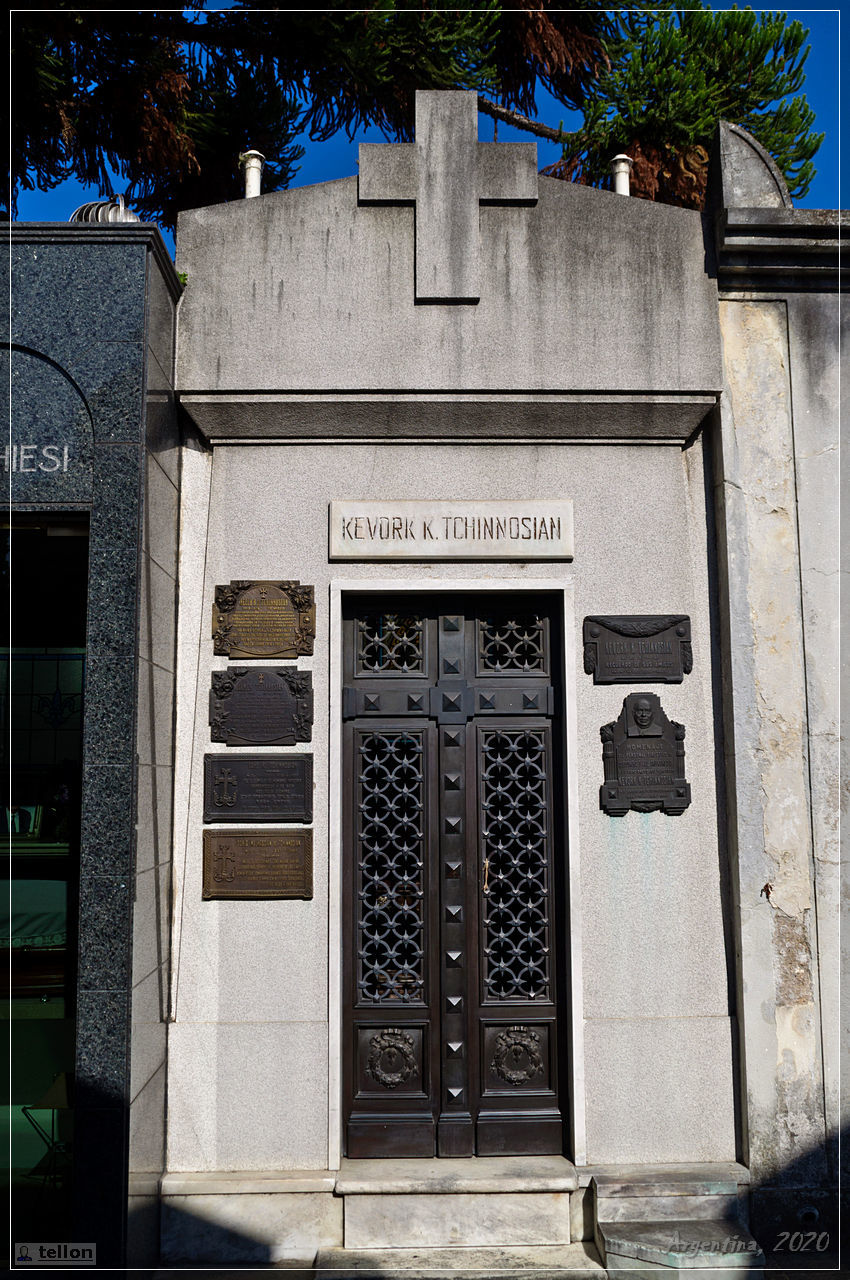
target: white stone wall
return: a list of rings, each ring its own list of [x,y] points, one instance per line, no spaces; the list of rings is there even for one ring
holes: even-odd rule
[[[169,1065],[168,1167],[173,1170],[333,1168],[339,1153],[336,1097],[338,929],[328,910],[338,887],[329,881],[329,809],[335,778],[330,726],[331,585],[386,580],[429,588],[472,580],[490,584],[531,578],[572,587],[575,631],[568,641],[580,655],[580,622],[586,613],[689,613],[693,623],[694,671],[681,685],[655,686],[668,716],[684,723],[692,806],[679,818],[656,814],[608,818],[598,810],[602,768],[599,727],[617,716],[628,686],[597,686],[580,670],[567,694],[574,701],[576,733],[569,766],[576,785],[574,868],[579,900],[570,904],[581,936],[582,979],[571,995],[583,1027],[584,1049],[573,1062],[575,1155],[580,1162],[721,1160],[735,1157],[732,1048],[724,922],[724,855],[719,841],[706,520],[701,441],[691,445],[485,444],[321,444],[229,445],[185,450],[183,477],[178,689],[174,937]],[[315,758],[315,891],[313,901],[201,902],[202,762],[210,743],[208,717],[210,671],[228,664],[212,654],[211,623],[214,587],[234,579],[296,579],[316,586],[317,634],[314,657],[297,662],[314,673],[315,725],[311,749]],[[575,556],[573,563],[330,564],[327,555],[328,503],[332,500],[527,498],[574,500]]]

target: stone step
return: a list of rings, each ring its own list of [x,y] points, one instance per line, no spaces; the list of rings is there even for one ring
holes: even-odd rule
[[[570,1243],[570,1192],[508,1192],[504,1193],[474,1193],[362,1194],[345,1197],[343,1213],[345,1247],[357,1249],[380,1249],[400,1246],[436,1248],[467,1246],[565,1245]]]
[[[469,1248],[400,1248],[359,1250],[345,1249],[320,1250],[315,1262],[314,1280],[400,1280],[506,1280],[603,1280],[606,1274],[593,1243],[583,1242],[561,1246],[540,1246],[524,1248],[477,1247]]]
[[[337,1177],[335,1193],[343,1199],[344,1244],[346,1249],[381,1250],[400,1247],[434,1249],[464,1247],[564,1246],[570,1244],[570,1195],[579,1185],[574,1165],[560,1156],[415,1160],[344,1160]]]
[[[638,1166],[590,1166],[581,1171],[580,1184],[591,1182],[596,1186],[598,1198],[628,1198],[639,1197],[732,1195],[750,1182],[749,1171],[743,1166],[734,1163]]]
[[[664,1195],[617,1197],[597,1197],[595,1204],[596,1222],[603,1223],[689,1219],[723,1220],[735,1221],[740,1217],[741,1209],[736,1191],[726,1195]]]
[[[685,1276],[710,1271],[713,1280],[726,1280],[726,1276],[761,1275],[765,1257],[756,1241],[745,1226],[739,1222],[722,1219],[700,1219],[670,1219],[659,1221],[622,1221],[597,1224],[597,1243],[610,1280],[642,1271],[657,1271],[658,1276],[679,1273]]]
[[[746,1217],[747,1199],[746,1171],[735,1165],[684,1165],[595,1171],[591,1178],[596,1222],[651,1221],[670,1219],[694,1219],[739,1220]]]

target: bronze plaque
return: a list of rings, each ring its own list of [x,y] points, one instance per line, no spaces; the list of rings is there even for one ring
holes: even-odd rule
[[[226,671],[212,673],[209,716],[212,740],[232,746],[251,745],[288,745],[310,741],[313,721],[313,697],[311,673],[298,671],[295,667],[274,668],[268,667],[228,667]]]
[[[290,658],[312,654],[315,634],[315,603],[313,586],[302,586],[298,581],[232,581],[228,586],[216,586],[213,610],[214,654],[237,658]]]
[[[204,755],[204,821],[312,821],[313,760],[310,754],[263,755],[241,754],[232,756]]]
[[[631,809],[643,813],[659,810],[672,815],[680,814],[690,805],[691,793],[685,777],[685,727],[668,719],[661,706],[659,696],[653,693],[632,693],[625,698],[619,719],[601,727],[605,780],[600,791],[600,808],[610,816],[622,816]]]
[[[312,831],[307,829],[273,831],[237,830],[230,832],[204,831],[203,836],[203,899],[313,899],[313,856]]]
[[[687,615],[586,616],[583,623],[584,671],[593,675],[595,684],[652,682],[657,683],[680,683],[692,669],[692,655],[690,619]]]

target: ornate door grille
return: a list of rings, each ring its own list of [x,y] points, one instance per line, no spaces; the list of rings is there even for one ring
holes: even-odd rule
[[[557,946],[558,907],[564,893],[566,855],[561,808],[560,695],[555,675],[558,648],[557,613],[538,597],[529,605],[508,597],[431,597],[350,601],[346,607],[343,708],[345,723],[345,1065],[346,1151],[349,1156],[561,1153],[563,1142],[559,1083],[564,1056],[558,1036],[557,997],[566,988],[564,951]]]

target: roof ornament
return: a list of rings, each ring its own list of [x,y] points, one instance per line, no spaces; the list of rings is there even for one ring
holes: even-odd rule
[[[70,216],[68,222],[93,223],[139,223],[141,218],[125,206],[123,195],[114,195],[105,200],[85,203],[77,208]]]

